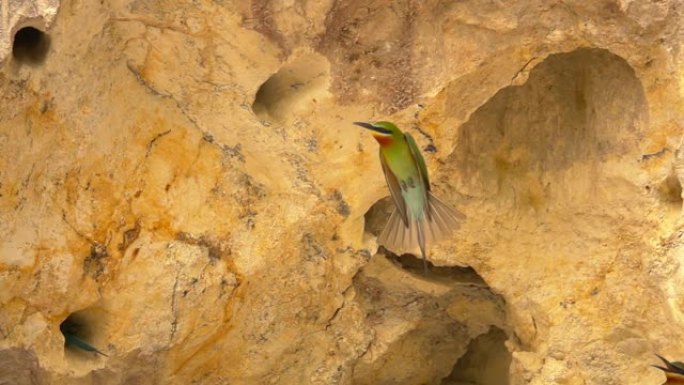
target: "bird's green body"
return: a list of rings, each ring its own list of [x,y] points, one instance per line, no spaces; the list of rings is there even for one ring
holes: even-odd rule
[[[428,202],[429,181],[427,171],[421,172],[421,165],[425,164],[424,160],[413,139],[409,134],[404,135],[396,126],[390,125],[397,130],[390,144],[380,147],[380,156],[384,166],[389,174],[397,180],[406,209],[408,214],[418,219],[426,215],[426,210]]]
[[[378,238],[378,242],[396,253],[407,252],[418,246],[425,262],[426,260],[426,245],[437,241],[456,229],[464,216],[439,200],[431,193],[429,177],[425,161],[413,137],[408,133],[404,133],[393,123],[381,121],[373,123],[356,122],[355,124],[373,131],[373,135],[380,145],[379,155],[388,186],[395,204],[395,208],[386,227]]]

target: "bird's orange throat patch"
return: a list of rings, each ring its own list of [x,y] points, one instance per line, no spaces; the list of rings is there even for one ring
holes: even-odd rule
[[[684,375],[678,374],[677,373],[665,372],[668,382],[667,380],[666,384],[684,384]]]
[[[376,135],[374,134],[373,136],[380,145],[380,146],[385,147],[391,145],[393,141],[393,137],[392,136],[384,135]]]

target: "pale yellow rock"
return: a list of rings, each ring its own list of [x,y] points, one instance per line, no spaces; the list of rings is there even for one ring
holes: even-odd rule
[[[45,0],[35,1],[13,0],[3,0],[0,4],[0,58],[6,58],[12,51],[14,38],[19,30],[26,27],[32,27],[44,31],[51,26],[58,11],[60,3],[59,0]]]
[[[41,2],[0,0],[0,384],[539,384],[659,384],[665,381],[654,352],[675,360],[684,360],[684,233],[682,185],[684,181],[684,78],[682,1],[370,1],[235,1],[189,2],[134,0]],[[425,155],[435,193],[468,216],[454,237],[430,249],[431,271],[424,276],[420,259],[380,251],[375,239],[392,210],[373,139],[351,122],[390,119],[413,134]],[[81,323],[83,336],[108,357],[65,348],[59,325],[68,317]],[[25,26],[45,33],[15,38]]]

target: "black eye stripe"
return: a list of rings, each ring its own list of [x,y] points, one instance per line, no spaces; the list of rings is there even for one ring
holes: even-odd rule
[[[385,134],[391,135],[392,133],[392,131],[383,127],[373,126],[375,131]]]

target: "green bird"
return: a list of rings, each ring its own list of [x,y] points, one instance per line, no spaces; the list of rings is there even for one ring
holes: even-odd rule
[[[108,357],[108,355],[102,352],[80,338],[76,334],[79,328],[79,326],[71,322],[64,322],[60,325],[60,329],[65,339],[65,346],[72,346],[88,352],[92,352]]]
[[[667,382],[664,384],[684,384],[684,363],[678,361],[672,362],[669,361],[660,355],[656,354],[657,357],[664,363],[664,367],[656,365],[651,365],[664,371],[667,379]]]
[[[426,246],[438,242],[460,226],[460,222],[465,219],[464,215],[441,201],[432,194],[425,161],[413,137],[408,133],[403,132],[394,124],[385,120],[373,123],[354,122],[354,124],[370,130],[379,145],[379,155],[383,170],[395,207],[387,224],[378,238],[378,243],[398,254],[415,250],[416,246],[420,249],[425,270],[427,270]]]

